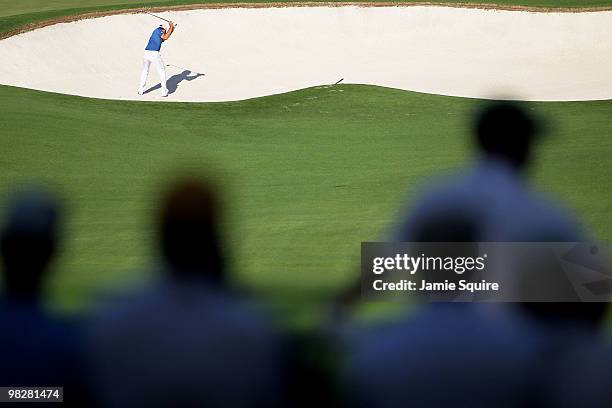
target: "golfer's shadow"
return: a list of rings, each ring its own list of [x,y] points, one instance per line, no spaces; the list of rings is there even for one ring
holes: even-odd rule
[[[167,88],[169,94],[173,94],[177,90],[180,83],[184,81],[192,81],[206,74],[197,73],[189,70],[183,70],[183,72],[176,74],[171,77],[167,79]],[[161,84],[158,83],[149,89],[145,90],[143,94],[147,94],[161,88]]]

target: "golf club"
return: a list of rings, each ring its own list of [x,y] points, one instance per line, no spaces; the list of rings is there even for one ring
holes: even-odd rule
[[[171,21],[166,19],[151,13],[146,11],[143,11],[144,13],[152,16],[167,22],[170,23],[170,22]],[[174,26],[176,27],[179,25],[176,23],[174,23]]]

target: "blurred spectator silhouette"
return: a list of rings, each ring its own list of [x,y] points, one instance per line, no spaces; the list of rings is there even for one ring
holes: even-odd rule
[[[484,104],[474,116],[472,127],[472,135],[477,152],[477,159],[475,164],[453,176],[443,178],[426,187],[418,197],[416,203],[400,216],[400,220],[392,233],[391,240],[401,242],[420,242],[438,241],[442,233],[448,242],[463,241],[474,241],[474,237],[483,242],[567,242],[580,241],[585,238],[580,226],[570,213],[540,194],[531,190],[527,184],[526,174],[534,156],[534,146],[544,130],[542,122],[528,112],[526,104],[504,101],[492,101]],[[360,293],[360,281],[340,296],[340,310],[347,309]]]
[[[447,218],[451,214],[462,214],[468,219],[474,220],[482,241],[497,242],[522,242],[575,241],[583,235],[579,225],[570,214],[528,187],[525,175],[534,157],[533,146],[543,132],[543,126],[524,106],[516,102],[491,102],[486,104],[476,116],[473,126],[473,132],[479,157],[475,166],[462,174],[436,184],[434,188],[425,192],[401,224],[396,236],[398,241],[413,241],[413,231],[419,230],[419,224],[433,225],[438,220]]]
[[[396,241],[428,241],[442,230],[450,241],[455,241],[452,231],[462,233],[458,219],[470,220],[482,242],[578,242],[586,239],[586,234],[571,214],[527,186],[525,174],[534,157],[533,146],[543,129],[540,121],[527,111],[526,105],[515,102],[491,102],[484,105],[475,117],[473,128],[479,159],[476,165],[464,174],[441,183],[425,193],[402,223],[396,234]],[[599,327],[607,309],[606,304],[590,302],[582,303],[532,302],[522,304],[522,309],[541,323],[565,324],[569,321],[585,328]],[[574,289],[569,282],[557,278],[555,288],[558,293],[573,293]],[[558,271],[541,270],[538,279],[542,281]]]
[[[612,389],[609,382],[612,377],[612,351],[607,337],[603,331],[609,304],[601,302],[521,302],[518,306],[531,330],[540,337],[540,343],[533,371],[538,373],[539,387],[533,394],[537,406],[566,407],[586,406],[603,408],[612,406]],[[550,262],[544,262],[544,266],[528,265],[520,269],[530,275],[546,269],[548,285],[540,285],[540,292],[556,294],[556,283],[550,284],[556,271],[559,281],[565,277],[562,271],[550,266]],[[593,281],[592,271],[585,267],[585,278]],[[530,279],[525,286],[531,285]]]
[[[47,192],[35,189],[18,192],[9,203],[5,222],[1,231],[0,244],[4,279],[3,292],[0,302],[0,386],[65,386],[65,401],[77,405],[84,395],[80,385],[79,360],[79,337],[74,323],[59,320],[44,309],[44,286],[49,265],[54,257],[58,245],[59,227],[59,207],[57,201]]]
[[[282,388],[282,346],[280,338],[256,306],[231,291],[226,283],[226,271],[219,227],[221,207],[216,191],[209,183],[188,176],[172,185],[163,200],[159,221],[160,248],[164,264],[162,280],[149,290],[137,295],[129,303],[104,312],[95,325],[91,333],[94,382],[98,387],[98,394],[104,406],[198,406],[231,407],[274,406],[278,404]]]
[[[523,303],[517,307],[489,304],[441,303],[425,305],[414,317],[363,330],[355,330],[347,336],[348,361],[345,374],[347,399],[351,405],[386,407],[403,406],[503,407],[534,406],[567,406],[569,400],[576,402],[587,391],[589,406],[609,406],[611,394],[604,379],[611,374],[610,351],[598,336],[607,305],[602,303],[576,303]],[[474,128],[475,139],[480,156],[477,164],[465,173],[440,183],[425,193],[401,223],[395,236],[396,241],[415,242],[576,242],[586,237],[570,214],[527,187],[524,174],[533,157],[532,146],[540,130],[538,123],[520,104],[507,102],[490,102],[477,115]],[[598,377],[589,380],[574,373],[592,374]]]
[[[347,335],[348,356],[345,374],[345,393],[349,406],[372,407],[393,407],[402,406],[425,407],[517,407],[530,406],[532,377],[530,368],[535,356],[537,339],[520,319],[512,319],[487,305],[470,303],[432,303],[422,307],[415,316],[364,329],[359,327]],[[412,232],[415,242],[479,242],[478,221],[459,213],[436,219],[429,224],[420,223]]]

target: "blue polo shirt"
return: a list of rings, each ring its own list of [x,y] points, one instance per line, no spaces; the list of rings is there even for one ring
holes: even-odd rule
[[[154,51],[160,51],[161,45],[164,40],[162,39],[163,31],[162,27],[160,26],[154,30],[145,49],[145,50]]]

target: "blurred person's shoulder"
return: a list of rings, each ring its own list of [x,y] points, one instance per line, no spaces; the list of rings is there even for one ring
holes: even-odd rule
[[[4,298],[0,299],[0,327],[5,340],[12,334],[20,336],[34,335],[51,339],[56,338],[60,341],[74,341],[77,337],[80,327],[80,320],[75,318],[62,317],[50,312],[40,305],[14,301]],[[54,344],[51,341],[41,345],[41,346]]]
[[[523,196],[508,203],[507,213],[511,213],[511,217],[500,220],[499,226],[501,231],[497,232],[502,236],[504,241],[531,242],[567,242],[582,241],[589,238],[587,233],[575,213],[561,201],[553,197],[550,193],[539,191],[533,188],[525,188]]]
[[[420,229],[424,225],[428,225],[434,222],[441,222],[450,218],[471,220],[479,224],[485,224],[491,213],[491,206],[487,205],[487,198],[484,193],[478,166],[471,166],[452,172],[448,172],[425,180],[417,189],[413,199],[408,200],[408,205],[403,208],[399,216],[399,223],[391,233],[393,239],[399,241],[415,241],[415,231]]]
[[[597,336],[583,336],[579,339],[574,337],[570,345],[562,349],[555,361],[548,365],[548,372],[544,373],[547,378],[544,397],[551,407],[568,408],[578,406],[601,408],[612,406],[612,389],[609,384],[612,377],[612,348],[607,339]]]
[[[236,332],[271,332],[268,315],[258,304],[230,290],[216,285],[199,282],[183,282],[167,279],[154,282],[131,293],[115,303],[102,308],[92,322],[92,332],[100,334],[106,337],[125,336],[135,332],[145,332],[149,330],[165,330],[169,327],[213,327],[217,330],[230,330]]]
[[[29,385],[38,384],[42,385],[63,384],[67,387],[72,387],[79,383],[77,379],[82,349],[80,319],[57,316],[36,305],[1,299],[0,304],[0,331],[2,335],[2,345],[0,352],[3,370],[0,370],[0,383],[19,385]]]
[[[424,348],[434,345],[446,346],[457,345],[466,340],[475,345],[466,350],[479,351],[478,345],[485,346],[493,340],[513,348],[521,348],[525,345],[532,344],[535,339],[528,335],[529,328],[522,319],[518,317],[507,308],[498,307],[494,305],[465,303],[436,303],[425,305],[412,315],[376,326],[353,330],[348,337],[364,350],[370,350],[376,352],[390,351],[395,347],[401,349],[408,343],[415,345],[421,344]]]
[[[345,374],[350,391],[357,393],[358,397],[381,406],[397,406],[399,402],[409,400],[420,406],[513,406],[527,388],[529,368],[534,355],[536,340],[521,320],[508,318],[481,310],[488,306],[479,304],[450,303],[426,305],[412,316],[389,324],[353,333],[348,342],[348,360]],[[435,390],[444,389],[442,394]]]

